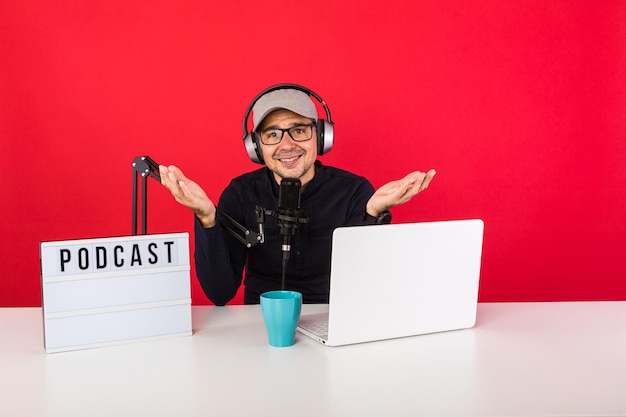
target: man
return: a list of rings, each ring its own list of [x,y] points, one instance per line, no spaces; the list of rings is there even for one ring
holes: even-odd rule
[[[177,201],[195,213],[195,259],[197,276],[206,295],[215,305],[224,305],[234,297],[242,281],[242,275],[245,268],[245,304],[258,303],[261,293],[281,288],[283,266],[279,225],[272,215],[265,219],[265,242],[248,248],[228,233],[219,223],[227,222],[224,213],[249,230],[258,230],[256,206],[272,210],[278,207],[279,185],[283,178],[298,178],[302,183],[301,210],[311,221],[300,226],[298,232],[291,240],[290,256],[285,275],[285,289],[302,292],[304,303],[327,303],[329,292],[331,237],[336,227],[390,222],[389,209],[406,202],[427,187],[435,174],[434,170],[425,172],[416,171],[399,180],[387,183],[376,191],[366,179],[336,168],[324,166],[317,159],[323,134],[316,108],[310,96],[320,97],[303,87],[286,85],[286,88],[269,89],[256,98],[251,108],[254,126],[251,135],[257,156],[249,156],[256,162],[264,163],[265,167],[235,178],[223,192],[217,208],[198,184],[184,176],[183,172],[175,166],[159,166],[162,183],[173,195]],[[250,108],[244,120],[244,126],[249,114]]]

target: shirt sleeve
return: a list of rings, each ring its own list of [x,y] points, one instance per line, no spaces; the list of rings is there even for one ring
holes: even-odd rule
[[[194,221],[195,251],[194,255],[196,274],[204,292],[211,302],[219,306],[223,306],[235,296],[241,284],[247,251],[246,247],[234,237],[229,234],[222,224],[225,220],[218,210],[216,217],[216,225],[211,228],[204,228],[196,216]],[[231,208],[226,210],[232,217],[238,217]],[[224,205],[223,198],[220,198],[220,208]]]

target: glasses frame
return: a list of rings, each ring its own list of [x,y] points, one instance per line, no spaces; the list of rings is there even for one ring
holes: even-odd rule
[[[313,130],[316,126],[316,123],[313,122],[309,124],[299,124],[286,129],[276,128],[268,128],[261,131],[257,132],[260,142],[264,145],[269,146],[278,145],[283,139],[286,132],[292,140],[296,142],[305,142],[311,140],[313,136]],[[311,127],[311,134],[309,138],[305,139],[295,139],[291,134],[290,130],[300,128],[305,127]],[[281,135],[279,140],[274,143],[265,143],[263,140],[263,133],[268,131],[281,131]]]

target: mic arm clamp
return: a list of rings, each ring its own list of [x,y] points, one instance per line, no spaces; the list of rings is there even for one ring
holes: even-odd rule
[[[264,243],[264,228],[263,228],[265,217],[265,209],[257,205],[255,210],[258,226],[259,224],[259,234],[246,228],[220,209],[216,207],[217,212],[236,227],[243,235],[243,236],[231,228],[224,222],[220,222],[221,226],[225,228],[230,234],[242,243],[249,249],[258,243]]]
[[[276,217],[281,228],[284,227],[290,229],[293,235],[298,228],[299,228],[301,224],[305,224],[310,222],[310,218],[304,215],[303,211],[297,210],[283,210],[279,209],[275,210],[269,210],[265,209],[265,214],[271,216]]]

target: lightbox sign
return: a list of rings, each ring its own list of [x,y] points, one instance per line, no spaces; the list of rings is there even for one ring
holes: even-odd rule
[[[130,236],[126,237],[47,242],[41,243],[40,248],[45,350],[49,353],[170,336],[191,334],[190,258],[188,233]]]

